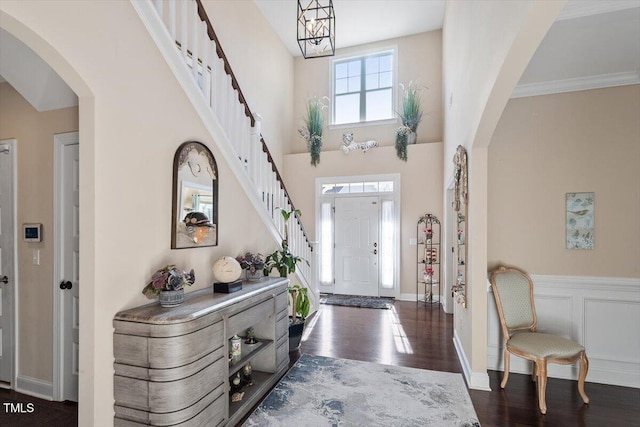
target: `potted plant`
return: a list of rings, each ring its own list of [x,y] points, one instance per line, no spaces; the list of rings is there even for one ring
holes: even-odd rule
[[[288,287],[289,293],[291,297],[292,307],[292,316],[289,317],[289,352],[297,351],[299,348],[307,317],[309,314],[311,306],[309,297],[307,296],[308,289],[298,284]]]
[[[184,286],[191,286],[195,281],[195,277],[193,268],[189,272],[181,271],[174,265],[168,265],[154,272],[150,282],[144,287],[142,292],[147,298],[151,299],[159,297],[160,303],[163,307],[171,307],[181,304],[184,300]]]
[[[264,271],[265,276],[269,275],[275,268],[279,273],[280,277],[286,278],[291,273],[295,272],[297,263],[301,262],[302,258],[293,254],[289,251],[288,240],[288,223],[290,218],[293,214],[301,216],[301,211],[297,210],[287,211],[278,207],[284,219],[285,228],[284,231],[285,236],[281,243],[282,249],[274,251],[274,252],[267,256]]]
[[[264,275],[265,261],[264,255],[260,253],[254,254],[250,252],[246,252],[245,254],[237,257],[236,258],[242,268],[242,269],[246,271],[247,279],[251,281],[259,280]]]
[[[324,119],[323,110],[327,107],[316,96],[307,100],[306,115],[304,119],[305,128],[299,129],[299,136],[305,140],[311,157],[311,165],[315,166],[319,163],[322,146],[322,133],[324,125]]]
[[[405,162],[407,161],[407,145],[412,144],[416,142],[416,134],[417,128],[421,120],[423,112],[421,105],[421,98],[417,84],[410,82],[407,87],[400,85],[403,91],[402,104],[402,111],[398,113],[402,121],[402,125],[396,130],[396,140],[395,145],[398,157]]]

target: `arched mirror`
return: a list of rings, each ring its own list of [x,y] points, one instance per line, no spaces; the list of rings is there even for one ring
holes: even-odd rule
[[[468,303],[468,292],[467,257],[468,252],[467,243],[467,239],[468,223],[467,219],[468,211],[468,175],[467,154],[465,148],[459,145],[453,158],[455,185],[453,206],[456,213],[457,221],[456,225],[457,229],[456,232],[457,238],[455,254],[457,266],[455,283],[452,288],[454,296],[454,300],[466,308]]]
[[[191,141],[182,144],[175,153],[173,171],[172,224],[171,247],[177,249],[212,246],[216,246],[218,242],[217,236],[218,218],[218,192],[217,165],[211,152],[203,143]]]

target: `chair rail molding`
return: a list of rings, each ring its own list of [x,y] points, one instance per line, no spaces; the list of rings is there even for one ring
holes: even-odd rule
[[[637,332],[637,327],[640,323],[640,278],[624,278],[579,276],[530,275],[534,285],[534,295],[538,320],[538,331],[558,334],[577,341],[586,348],[590,363],[586,381],[591,382],[629,387],[640,388],[640,336]],[[488,369],[503,370],[503,347],[499,320],[493,295],[489,288],[488,305]],[[578,365],[574,365],[549,365],[548,377],[577,379]],[[531,373],[531,364],[521,358],[511,358],[511,372],[524,373]],[[633,325],[636,327],[624,327],[624,325]]]

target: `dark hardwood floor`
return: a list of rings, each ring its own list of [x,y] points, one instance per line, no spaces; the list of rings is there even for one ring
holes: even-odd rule
[[[408,302],[396,301],[393,310],[364,309],[322,305],[319,311],[309,322],[301,348],[302,352],[309,354],[459,373],[461,369],[453,343],[453,315],[446,315],[437,304],[432,306]],[[528,375],[511,374],[506,388],[502,390],[499,385],[503,372],[489,371],[492,392],[469,390],[470,396],[482,427],[525,426],[594,426],[640,426],[640,390],[636,389],[591,383],[586,384],[585,389],[592,403],[584,406],[577,390],[577,382],[573,381],[549,378],[547,386],[547,415],[541,415],[538,408],[535,384]]]
[[[310,354],[458,373],[462,371],[453,344],[453,316],[445,314],[440,307],[397,301],[393,310],[363,309],[321,305],[319,312],[309,319],[302,345],[302,352]],[[492,392],[468,390],[482,426],[559,426],[563,427],[640,426],[640,390],[636,389],[587,383],[586,391],[592,402],[584,406],[577,391],[577,382],[550,378],[547,387],[548,415],[540,415],[537,404],[535,386],[528,375],[511,374],[505,391],[500,389],[501,372],[489,371]],[[22,427],[41,426],[54,427],[77,426],[77,404],[50,402],[0,388],[0,426]],[[22,403],[21,410],[28,411],[26,404],[33,403],[33,413],[12,413],[5,403],[13,404],[14,409],[18,409],[17,403]],[[291,354],[292,365],[300,355]],[[105,420],[105,425],[111,425],[111,420]]]

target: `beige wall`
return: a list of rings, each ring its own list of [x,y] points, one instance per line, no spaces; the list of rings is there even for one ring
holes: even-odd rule
[[[120,310],[150,302],[140,292],[155,270],[170,262],[186,269],[194,267],[196,276],[195,289],[210,288],[213,279],[210,271],[212,262],[223,255],[236,255],[248,249],[269,253],[276,244],[253,209],[222,155],[163,59],[130,2],[22,1],[3,0],[0,4],[0,25],[31,47],[52,66],[79,96],[80,166],[80,383],[79,426],[110,426],[113,416],[113,316]],[[220,180],[219,247],[170,250],[172,167],[175,150],[186,140],[201,140],[211,149],[218,163]],[[32,372],[50,368],[51,359],[41,362],[47,366],[21,367]],[[42,312],[51,308],[42,304]]]
[[[287,153],[301,153],[307,151],[306,142],[298,136],[297,129],[303,127],[303,117],[306,110],[306,102],[311,96],[331,97],[331,63],[337,57],[355,55],[395,46],[397,46],[398,62],[398,83],[416,82],[423,87],[422,96],[423,118],[417,130],[418,142],[442,142],[442,35],[440,30],[337,50],[335,57],[317,58],[306,60],[300,56],[295,58],[294,120],[289,139],[290,143]],[[325,129],[323,140],[323,150],[329,151],[338,149],[342,141],[342,133],[353,132],[357,142],[374,139],[384,146],[389,146],[395,144],[395,131],[400,124],[399,118],[395,124],[342,127],[335,129]],[[327,119],[330,120],[331,112],[330,107],[327,111]],[[398,111],[400,103],[398,96]]]
[[[250,107],[253,113],[259,113],[263,119],[262,133],[279,169],[282,165],[282,155],[288,152],[288,141],[293,123],[293,84],[294,78],[293,57],[253,1],[215,0],[204,0],[204,4],[213,26]]]
[[[443,194],[441,190],[442,186],[442,143],[436,143],[411,145],[408,148],[408,161],[404,163],[396,157],[395,147],[381,147],[370,150],[365,154],[356,151],[346,155],[340,151],[322,152],[320,164],[315,168],[309,166],[309,155],[305,153],[285,156],[285,172],[287,187],[297,208],[301,210],[304,225],[312,240],[319,240],[315,234],[315,181],[317,177],[349,176],[378,174],[401,173],[401,217],[400,258],[401,262],[400,293],[415,295],[416,265],[415,260],[416,246],[409,246],[409,238],[416,238],[416,223],[419,217],[426,213],[432,213],[442,219]]]
[[[640,277],[640,93],[640,85],[523,98],[510,100],[500,120],[489,149],[489,268],[501,263],[517,266],[532,274],[617,277]],[[569,192],[595,192],[595,246],[593,250],[569,250],[565,248],[565,195]]]
[[[55,134],[78,130],[78,107],[40,112],[36,110],[6,82],[0,85],[0,139],[17,139],[17,226],[21,227],[23,223],[43,223],[43,241],[39,243],[26,243],[20,237],[22,229],[18,229],[17,252],[19,295],[18,310],[20,314],[19,331],[20,375],[52,381],[52,347],[53,243],[53,139]],[[40,266],[32,265],[32,253],[35,249],[40,251]]]
[[[459,1],[447,2],[443,29],[444,99],[444,181],[447,186],[452,183],[453,167],[451,160],[458,144],[465,146],[468,153],[469,175],[468,247],[467,278],[468,309],[455,305],[455,330],[470,366],[465,368],[471,387],[486,388],[490,386],[486,372],[487,360],[487,297],[486,293],[487,271],[487,186],[488,146],[500,116],[514,87],[545,34],[566,2],[504,1]],[[447,229],[456,225],[445,223]],[[445,241],[445,248],[453,242]]]

